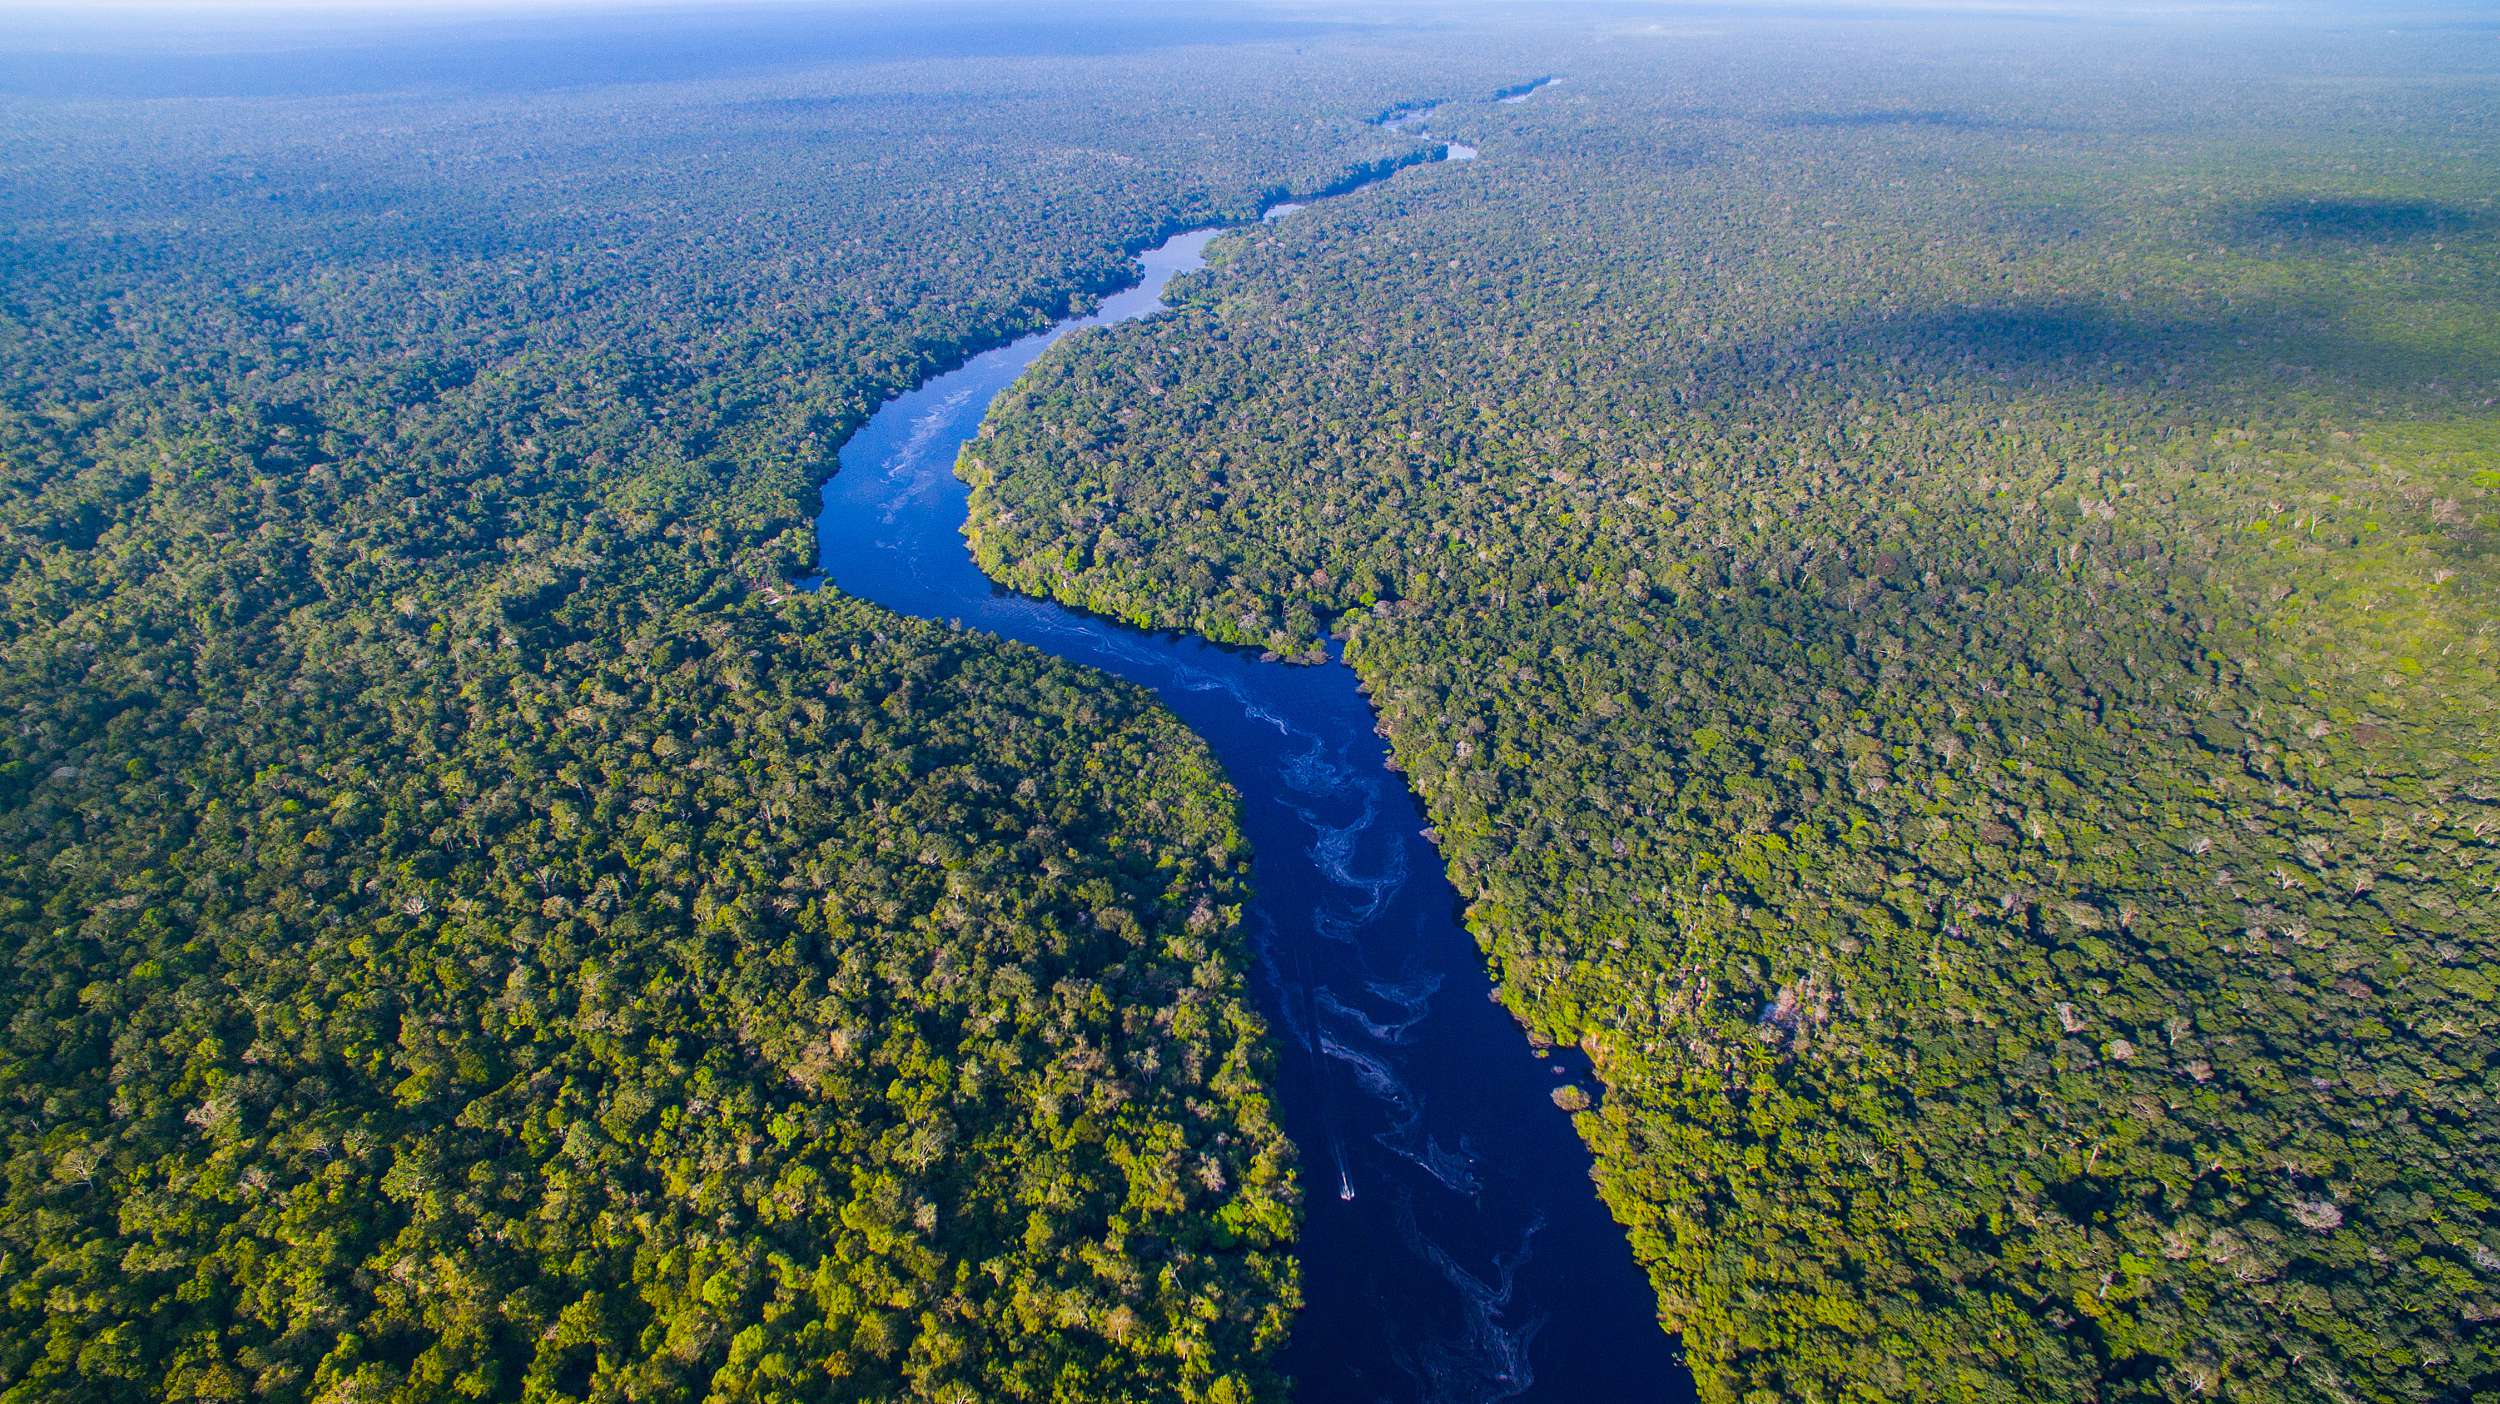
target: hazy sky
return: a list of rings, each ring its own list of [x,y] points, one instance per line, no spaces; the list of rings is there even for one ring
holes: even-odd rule
[[[0,0],[0,10],[82,12],[109,10],[217,14],[281,11],[298,13],[327,11],[388,15],[448,11],[511,11],[741,8],[768,5],[901,9],[909,6],[875,0]],[[2039,11],[2111,12],[2253,10],[2287,8],[2267,0],[1713,0],[1714,7],[1733,4],[1773,11],[1790,8],[1951,9],[2004,12]],[[1351,5],[1320,0],[1268,0],[1266,8],[1321,10],[1430,8],[1433,0],[1380,0]],[[1677,9],[1677,0],[1616,0],[1629,8]],[[1055,0],[1036,0],[1035,8],[1066,8]],[[1209,8],[1221,8],[1225,0],[1196,0]],[[1194,0],[1174,0],[1176,10],[1185,11]]]
[[[913,13],[960,17],[974,6],[950,0],[0,0],[0,42],[24,52],[80,50],[99,45],[152,47],[288,35],[300,40],[376,35],[402,20],[430,29],[438,22],[504,16],[519,18],[672,12],[682,17],[807,11],[875,13],[883,22],[906,22]],[[1671,15],[1680,10],[1742,8],[1770,16],[1801,9],[1827,14],[1835,10],[1984,14],[2142,20],[2162,17],[2347,22],[2362,18],[2398,23],[2408,14],[2477,14],[2493,0],[2077,0],[1597,0],[1620,12]],[[1314,19],[1350,19],[1473,6],[1485,0],[1170,0],[1150,6],[1132,2],[1120,8],[1156,14],[1164,24],[1187,24],[1194,14]],[[1086,8],[1089,0],[991,0],[981,8],[1030,10],[1032,18]],[[1491,0],[1508,8],[1533,8],[1540,0]],[[1581,0],[1569,6],[1584,13],[1591,7]]]

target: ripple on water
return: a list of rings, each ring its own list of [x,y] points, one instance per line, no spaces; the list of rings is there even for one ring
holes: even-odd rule
[[[1671,1347],[1656,1331],[1649,1287],[1589,1188],[1587,1156],[1546,1103],[1546,1086],[1514,1029],[1484,1002],[1436,1000],[1447,979],[1483,988],[1481,957],[1451,918],[1456,896],[1410,835],[1412,800],[1380,763],[1373,716],[1341,662],[1316,670],[1216,653],[1204,643],[1142,632],[1031,596],[1000,594],[963,555],[963,486],[951,468],[997,393],[1067,331],[1155,312],[1167,278],[1200,266],[1211,231],[1191,231],[1146,254],[1138,285],[1105,298],[1095,312],[992,350],[890,404],[843,448],[845,470],[825,485],[817,583],[924,617],[964,619],[1153,688],[1196,724],[1243,793],[1255,868],[1243,930],[1282,1058],[1276,1067],[1278,1107],[1302,1152],[1310,1192],[1300,1244],[1306,1302],[1285,1361],[1304,1400],[1495,1400],[1540,1389],[1549,1397],[1636,1401],[1670,1391]],[[1447,143],[1446,160],[1473,160],[1473,146]],[[1542,1340],[1544,1384],[1530,1360]],[[1549,1262],[1527,1268],[1540,1241]]]
[[[1464,1305],[1465,1329],[1457,1339],[1429,1339],[1405,1355],[1404,1362],[1434,1404],[1480,1404],[1519,1397],[1535,1387],[1532,1344],[1551,1318],[1539,1312],[1516,1324],[1506,1321],[1520,1271],[1533,1259],[1533,1242],[1546,1224],[1541,1214],[1527,1222],[1516,1248],[1495,1255],[1490,1275],[1478,1275],[1421,1230],[1411,1197],[1400,1196],[1398,1222],[1402,1238],[1441,1273]]]
[[[1424,1017],[1420,1013],[1398,1021],[1379,1021],[1365,1011],[1346,1003],[1330,988],[1322,986],[1313,994],[1316,1006],[1377,1043],[1392,1046],[1402,1046],[1409,1042],[1413,1028]]]

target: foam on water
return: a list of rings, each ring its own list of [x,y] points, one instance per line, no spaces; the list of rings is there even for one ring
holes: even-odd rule
[[[1409,1088],[1385,1060],[1341,1042],[1323,1029],[1317,1035],[1320,1050],[1327,1056],[1347,1065],[1362,1089],[1392,1109],[1396,1122],[1401,1123],[1412,1113],[1415,1105]]]
[[[1458,1338],[1424,1341],[1407,1359],[1430,1400],[1462,1404],[1482,1404],[1519,1397],[1533,1389],[1536,1377],[1531,1347],[1550,1318],[1541,1312],[1515,1324],[1506,1321],[1520,1271],[1533,1259],[1533,1242],[1546,1223],[1541,1215],[1528,1222],[1515,1249],[1495,1254],[1490,1275],[1480,1275],[1421,1231],[1411,1199],[1399,1204],[1400,1232],[1412,1248],[1434,1264],[1465,1306],[1466,1331]]]
[[[1381,817],[1378,790],[1366,785],[1361,811],[1345,824],[1331,824],[1317,814],[1297,808],[1297,812],[1314,831],[1314,840],[1308,851],[1312,861],[1326,879],[1342,889],[1363,894],[1365,900],[1359,916],[1367,920],[1405,883],[1408,873],[1405,845],[1390,845],[1377,872],[1363,873],[1353,866],[1360,839],[1374,829]]]
[[[1416,1019],[1395,1023],[1383,1023],[1340,999],[1333,990],[1323,986],[1314,993],[1313,1000],[1318,1008],[1360,1031],[1375,1042],[1390,1045],[1405,1044]]]
[[[1237,787],[1254,869],[1243,931],[1275,1055],[1269,1069],[1279,1117],[1301,1151],[1303,1309],[1283,1358],[1304,1404],[1497,1400],[1522,1395],[1644,1403],[1677,1395],[1671,1342],[1657,1332],[1650,1288],[1590,1188],[1587,1155],[1548,1101],[1551,1084],[1508,1018],[1486,1001],[1482,957],[1453,918],[1458,902],[1425,838],[1415,800],[1387,769],[1376,716],[1340,658],[1306,668],[1172,634],[1146,633],[1039,598],[1000,592],[969,560],[961,533],[968,490],[952,470],[992,403],[1044,349],[1074,330],[1154,313],[1169,277],[1201,266],[1211,231],[1192,231],[1146,253],[1139,284],[1104,298],[1093,312],[989,351],[889,403],[842,448],[843,470],[824,485],[815,580],[910,614],[982,628],[1145,685],[1204,738]],[[1467,160],[1474,148],[1448,141],[1444,159]],[[1470,997],[1437,999],[1452,983]]]
[[[1424,971],[1402,981],[1371,980],[1366,982],[1366,989],[1376,997],[1399,1008],[1409,1016],[1405,1026],[1409,1027],[1423,1018],[1443,984],[1443,977],[1436,972]]]

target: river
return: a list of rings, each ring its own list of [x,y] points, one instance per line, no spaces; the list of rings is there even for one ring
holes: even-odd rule
[[[996,396],[1053,344],[1072,334],[1154,314],[1172,277],[1199,268],[1217,228],[1179,233],[1141,256],[1141,279],[1086,314],[982,354],[889,402],[843,446],[818,519],[819,572],[835,587],[888,608],[993,633],[1146,686],[1208,742],[1241,795],[1254,894],[1245,914],[1256,990],[1280,1050],[1277,1092],[1282,1123],[1299,1148],[1306,1211],[1299,1246],[1306,1300],[1283,1360],[1303,1401],[1682,1401],[1692,1387],[1626,1242],[1593,1191],[1589,1157],[1551,1095],[1566,1080],[1595,1092],[1594,1074],[1575,1049],[1538,1057],[1496,1002],[1478,949],[1458,922],[1456,898],[1349,667],[1283,664],[1183,636],[1151,634],[998,588],[972,565],[960,536],[968,492],[952,468]],[[1443,159],[1472,159],[1476,150],[1451,143]]]

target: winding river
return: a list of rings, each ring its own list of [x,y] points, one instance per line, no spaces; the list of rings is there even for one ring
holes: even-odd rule
[[[1246,915],[1258,992],[1279,1046],[1280,1118],[1300,1149],[1306,1213],[1299,1247],[1306,1301],[1283,1361],[1304,1401],[1689,1400],[1692,1387],[1622,1235],[1593,1193],[1589,1157],[1551,1096],[1564,1079],[1595,1090],[1592,1072],[1574,1049],[1537,1057],[1497,1003],[1413,797],[1392,771],[1371,710],[1341,659],[1318,667],[1278,663],[1182,636],[1151,634],[997,588],[972,565],[961,539],[967,493],[952,467],[996,396],[1062,337],[1154,314],[1170,279],[1202,266],[1213,228],[1178,234],[1143,254],[1141,279],[1088,313],[980,355],[889,402],[843,446],[818,519],[819,572],[836,587],[894,610],[987,631],[1146,686],[1211,745],[1242,797],[1254,895]],[[1474,149],[1450,143],[1441,159],[1471,160]]]

